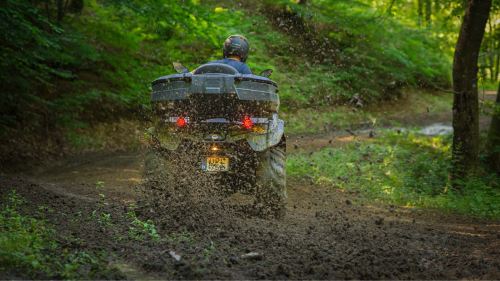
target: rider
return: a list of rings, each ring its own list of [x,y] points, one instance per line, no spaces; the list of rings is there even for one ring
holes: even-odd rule
[[[240,35],[230,35],[225,41],[223,47],[223,55],[224,59],[209,62],[208,64],[217,63],[226,64],[231,66],[235,68],[239,73],[244,74],[252,74],[251,70],[245,63],[248,57],[249,52],[250,48],[248,40],[244,37]]]

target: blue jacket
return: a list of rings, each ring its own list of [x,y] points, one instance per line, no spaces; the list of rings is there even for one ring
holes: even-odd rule
[[[251,70],[250,69],[245,63],[237,61],[237,60],[227,58],[225,59],[208,62],[207,64],[214,63],[226,64],[231,66],[235,68],[239,73],[244,74],[252,74]]]

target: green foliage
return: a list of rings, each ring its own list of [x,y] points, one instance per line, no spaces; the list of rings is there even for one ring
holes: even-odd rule
[[[440,47],[438,41],[426,32],[395,18],[388,18],[379,14],[382,9],[374,10],[371,5],[355,1],[337,1],[333,2],[315,1],[309,8],[292,3],[295,1],[275,1],[286,7],[269,16],[283,33],[289,28],[295,30],[297,26],[288,26],[286,22],[290,17],[308,28],[304,35],[299,32],[289,32],[293,47],[282,52],[294,61],[288,64],[292,66],[292,73],[285,73],[296,87],[289,94],[301,103],[291,100],[287,101],[287,93],[281,95],[285,97],[285,107],[314,107],[334,104],[345,101],[355,94],[359,94],[362,100],[373,102],[386,98],[398,97],[401,86],[408,85],[447,84],[450,76],[450,52],[445,56],[432,51]],[[282,80],[280,85],[284,85]]]
[[[52,23],[32,1],[24,0],[5,0],[0,9],[0,31],[3,35],[0,39],[0,49],[2,54],[0,58],[0,78],[2,90],[0,97],[0,109],[6,116],[0,120],[0,129],[26,121],[36,126],[40,125],[40,120],[49,118],[47,114],[51,115],[58,107],[59,101],[45,98],[51,93],[43,93],[47,91],[53,91],[55,86],[52,82],[55,78],[60,79],[74,80],[76,76],[70,69],[81,66],[82,62],[95,60],[97,52],[86,43],[85,38],[77,33],[67,32],[59,25]]]
[[[257,1],[241,6],[227,1],[172,1],[150,0],[142,1],[90,0],[75,8],[67,7],[63,19],[56,19],[57,7],[53,1],[39,3],[28,0],[7,0],[0,10],[2,38],[1,43],[0,73],[4,94],[0,96],[2,111],[7,113],[1,121],[1,127],[27,126],[34,130],[50,130],[63,127],[78,147],[86,147],[93,141],[71,136],[72,129],[85,128],[148,105],[149,97],[149,83],[155,78],[173,72],[171,61],[182,61],[192,69],[201,63],[222,57],[222,41],[231,33],[242,33],[250,39],[252,49],[248,64],[256,74],[266,68],[276,69],[273,78],[280,83],[283,110],[332,105],[347,100],[356,93],[364,100],[373,102],[396,95],[402,85],[418,85],[422,83],[446,84],[449,80],[451,50],[444,49],[438,37],[406,21],[413,15],[386,17],[380,14],[381,8],[369,1],[314,1],[309,9],[292,1]],[[406,10],[397,1],[392,12]],[[296,22],[293,26],[286,25],[285,17]],[[319,49],[307,44],[318,43]],[[290,27],[299,28],[292,32]]]
[[[500,218],[500,208],[498,198],[500,198],[499,183],[499,177],[495,174],[493,174],[470,178],[466,181],[456,181],[456,188],[450,190],[445,194],[435,197],[432,203],[435,206],[445,210],[456,211],[456,210],[467,213],[475,217],[481,218],[498,219]]]
[[[478,80],[478,91],[480,95],[480,99],[481,99],[481,95],[483,92],[484,91],[492,91],[497,92],[499,88],[499,85],[500,77],[498,81],[493,81],[493,82],[489,79],[485,79],[486,77]]]
[[[479,75],[481,78],[478,84],[478,89],[482,90],[483,89],[495,91],[498,89],[498,82],[500,79],[500,0],[493,0],[491,11],[489,16],[481,46],[479,58]]]
[[[417,135],[412,133],[400,135],[393,133],[388,134],[371,142],[360,144],[352,143],[345,147],[338,149],[329,148],[313,153],[309,156],[309,151],[303,151],[292,154],[287,158],[287,167],[292,177],[299,179],[308,179],[314,183],[321,184],[349,191],[358,191],[371,198],[408,206],[436,207],[446,210],[466,213],[476,217],[498,219],[500,215],[498,199],[500,195],[497,176],[492,175],[481,178],[472,178],[466,182],[456,182],[453,189],[448,180],[448,173],[451,155],[449,139],[440,137],[433,138]]]
[[[22,207],[28,202],[14,190],[7,196],[8,204],[2,205],[0,215],[0,271],[22,271],[32,278],[68,279],[89,278],[123,278],[117,270],[108,267],[106,254],[102,253],[97,255],[79,251],[70,252],[66,249],[61,249],[57,241],[56,229],[47,221],[25,216],[20,213]]]
[[[135,217],[133,222],[131,224],[134,226],[129,227],[129,237],[136,240],[142,240],[146,238],[148,238],[154,241],[160,241],[161,237],[160,236],[156,231],[155,226],[152,220],[148,220],[147,222],[144,222],[140,220]]]
[[[148,220],[144,222],[138,219],[135,214],[133,210],[137,207],[132,204],[129,208],[131,211],[127,213],[127,218],[133,218],[133,220],[130,224],[133,226],[129,226],[129,233],[128,231],[129,238],[140,241],[148,241],[159,242],[161,241],[173,243],[175,242],[178,243],[185,242],[190,243],[194,242],[193,235],[186,230],[185,230],[180,234],[175,233],[175,232],[170,235],[166,235],[162,238],[160,234],[156,230],[156,226],[152,220]]]

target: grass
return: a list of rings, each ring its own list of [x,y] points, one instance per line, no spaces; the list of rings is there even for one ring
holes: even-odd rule
[[[164,235],[163,237],[157,232],[155,224],[152,220],[142,221],[136,217],[135,211],[134,210],[138,207],[134,204],[129,205],[129,212],[127,212],[126,218],[134,220],[130,223],[128,235],[130,239],[141,241],[165,242],[172,243],[179,243],[183,242],[190,243],[194,243],[195,241],[192,234],[185,229],[180,235],[174,232],[169,235]],[[117,240],[122,240],[122,237],[117,237]]]
[[[116,269],[108,266],[106,252],[96,253],[91,253],[75,250],[62,249],[58,242],[56,228],[47,221],[20,214],[20,209],[25,206],[28,202],[14,190],[7,197],[8,203],[1,205],[0,222],[0,271],[17,272],[21,275],[25,275],[35,279],[67,279],[90,278],[94,279],[123,278],[124,276]]]
[[[329,148],[316,152],[303,150],[290,154],[287,159],[288,171],[292,178],[306,180],[318,184],[349,191],[357,191],[371,199],[413,207],[438,208],[442,210],[467,214],[478,218],[495,219],[500,219],[500,202],[499,177],[492,175],[485,175],[471,178],[466,182],[457,182],[455,187],[451,187],[448,177],[448,172],[451,159],[451,139],[447,137],[430,137],[418,135],[413,133],[399,134],[389,132],[385,135],[372,141],[352,143],[339,149]]]
[[[390,102],[388,101],[375,105],[358,108],[351,104],[328,107],[317,110],[312,108],[293,111],[287,111],[280,113],[280,118],[284,119],[287,125],[287,133],[325,133],[331,130],[342,128],[367,125],[372,127],[382,125],[386,126],[393,125],[399,120],[406,118],[413,120],[419,116],[434,117],[451,110],[453,98],[452,94],[440,94],[424,92],[414,92],[406,92],[399,100]]]

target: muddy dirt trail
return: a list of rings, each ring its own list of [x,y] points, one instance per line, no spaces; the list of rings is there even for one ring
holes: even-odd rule
[[[165,279],[169,278],[198,279],[474,279],[500,279],[500,224],[482,221],[429,210],[417,210],[371,203],[355,194],[348,194],[317,186],[289,182],[287,214],[283,220],[265,219],[226,207],[229,203],[223,201],[220,205],[203,202],[196,204],[182,204],[165,209],[156,209],[145,205],[134,190],[141,177],[140,173],[144,152],[133,153],[93,154],[66,162],[64,166],[30,176],[0,176],[0,190],[3,195],[15,188],[30,201],[38,205],[44,205],[56,211],[48,217],[62,235],[72,234],[79,241],[66,246],[83,251],[95,251],[104,249],[111,254],[110,263],[125,270],[132,279]],[[140,207],[134,211],[142,222],[152,218],[161,237],[170,237],[169,241],[137,240],[129,236],[131,221],[126,219],[130,204],[136,204]],[[105,193],[107,205],[102,211],[111,215],[113,226],[103,229],[93,220],[74,221],[78,216],[89,217],[100,201],[99,192]],[[95,187],[97,181],[104,181],[106,188],[98,191]]]
[[[37,211],[41,205],[52,211],[46,214],[46,219],[56,226],[60,236],[73,237],[71,241],[62,239],[59,243],[71,251],[97,252],[103,250],[110,254],[109,264],[120,269],[132,279],[500,279],[500,223],[483,221],[433,210],[415,209],[373,203],[355,193],[351,194],[289,179],[287,212],[283,220],[263,219],[244,208],[248,198],[239,195],[228,198],[211,197],[207,192],[206,198],[180,198],[166,206],[152,206],[143,201],[136,189],[141,182],[145,151],[114,153],[91,153],[62,160],[50,167],[26,168],[31,174],[0,175],[0,194],[4,195],[15,189],[34,205],[33,209]],[[318,150],[328,147],[338,147],[378,135],[376,128],[360,128],[349,131],[335,132],[328,134],[289,136],[287,150],[291,153],[304,148]],[[450,125],[451,111],[437,116],[402,116],[397,121],[404,126]],[[153,220],[161,240],[151,238],[151,231],[139,237],[141,225],[134,222]],[[22,272],[0,272],[0,279],[26,279]],[[93,215],[106,214],[112,218],[105,225]],[[490,116],[482,116],[482,129],[489,123]],[[99,194],[105,194],[104,200]]]

